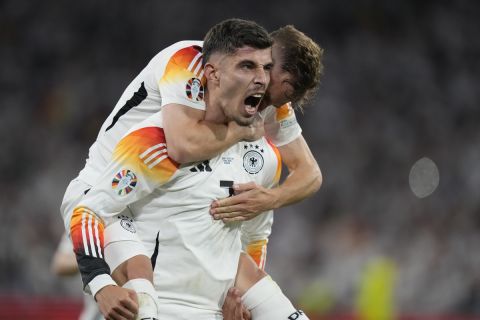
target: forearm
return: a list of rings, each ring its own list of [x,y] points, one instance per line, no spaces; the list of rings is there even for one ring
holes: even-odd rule
[[[168,152],[170,157],[179,163],[185,163],[199,161],[209,159],[219,154],[241,140],[241,136],[234,130],[230,127],[224,124],[217,124],[202,120],[191,124],[188,129],[179,134],[167,135]]]
[[[224,151],[236,143],[243,140],[253,141],[259,139],[264,134],[263,125],[263,121],[259,116],[251,126],[241,126],[232,121],[227,124],[215,123],[204,120],[204,111],[194,109],[186,106],[175,104],[170,104],[163,107],[161,113],[163,121],[162,125],[167,143],[169,157],[178,163],[186,163],[210,159]]]
[[[284,164],[287,166],[289,173],[284,182],[278,187],[271,189],[272,196],[275,200],[273,209],[296,203],[310,196],[317,191],[318,191],[322,183],[322,175],[320,169],[303,136],[284,146],[278,147]]]
[[[274,204],[272,209],[283,207],[300,201],[310,196],[319,190],[322,183],[322,177],[320,169],[316,166],[315,168],[300,168],[294,171],[290,172],[286,179],[280,186],[271,189],[272,196],[275,199]]]
[[[104,226],[103,221],[96,216],[92,211],[85,207],[80,206],[75,209],[71,219],[70,230],[70,234],[77,262],[85,290],[90,291],[93,295],[104,286],[115,283],[110,277],[110,269],[104,259],[103,249],[104,237]]]

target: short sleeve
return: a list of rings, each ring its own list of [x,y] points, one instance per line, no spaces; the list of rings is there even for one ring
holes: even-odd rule
[[[278,108],[270,106],[263,112],[265,127],[265,131],[267,138],[271,141],[278,147],[288,144],[300,136],[302,132],[302,130],[296,119],[295,113],[290,103],[288,103]]]

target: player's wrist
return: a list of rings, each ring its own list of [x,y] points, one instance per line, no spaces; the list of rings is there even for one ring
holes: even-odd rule
[[[286,196],[283,191],[284,191],[282,187],[277,187],[270,189],[266,189],[269,194],[269,198],[271,199],[270,210],[275,210],[282,207],[286,203],[282,200],[286,198]]]
[[[112,279],[110,275],[106,274],[100,274],[91,280],[88,284],[88,288],[94,298],[96,298],[97,292],[98,294],[101,290],[110,285],[117,286],[116,282]]]

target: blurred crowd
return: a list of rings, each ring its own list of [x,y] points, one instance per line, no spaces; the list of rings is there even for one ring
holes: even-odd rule
[[[0,125],[1,143],[0,172],[4,182],[0,184],[1,223],[0,228],[0,293],[20,295],[79,295],[81,285],[58,281],[49,270],[50,261],[63,231],[59,207],[66,186],[82,167],[99,128],[126,86],[157,52],[175,41],[201,38],[209,27],[225,18],[240,17],[255,20],[271,31],[285,24],[293,24],[317,41],[325,50],[325,74],[315,99],[297,116],[324,176],[323,186],[315,196],[301,203],[278,210],[270,243],[267,269],[287,293],[313,310],[323,313],[350,312],[358,309],[367,286],[364,280],[377,277],[389,283],[382,288],[387,297],[391,293],[394,312],[406,314],[480,314],[480,251],[475,247],[480,241],[480,130],[480,19],[480,4],[475,1],[353,1],[348,5],[342,2],[300,0],[287,2],[220,1],[184,3],[180,1],[89,1],[76,2],[46,1],[0,1]],[[414,163],[424,156],[436,163],[440,176],[439,188],[425,198],[417,198],[409,187],[409,172]],[[391,272],[368,271],[383,261]]]

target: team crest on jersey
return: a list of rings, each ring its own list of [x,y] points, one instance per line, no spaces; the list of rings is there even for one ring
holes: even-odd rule
[[[244,145],[245,152],[243,159],[243,165],[246,171],[250,174],[256,174],[262,170],[264,163],[264,159],[262,153],[265,151],[257,145],[252,144]]]
[[[187,97],[191,100],[198,101],[203,101],[204,95],[204,88],[200,79],[196,78],[192,78],[187,82],[186,87],[186,93]]]
[[[119,171],[115,176],[112,181],[112,188],[118,195],[123,196],[128,194],[136,187],[137,183],[137,178],[135,174],[131,171],[126,169]]]
[[[136,230],[133,223],[133,219],[127,216],[122,215],[118,217],[120,220],[120,225],[126,230],[132,233],[136,233]]]

